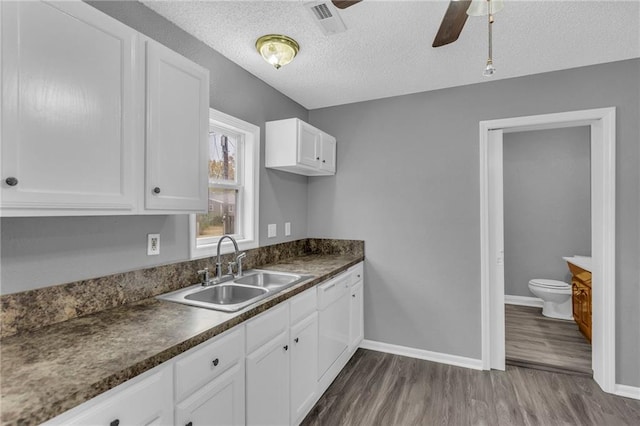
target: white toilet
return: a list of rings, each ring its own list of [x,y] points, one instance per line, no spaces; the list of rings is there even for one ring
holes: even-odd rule
[[[568,320],[573,320],[572,309],[572,290],[571,285],[565,282],[561,281],[546,279],[532,279],[528,285],[531,292],[537,297],[544,301],[542,314],[547,317]]]

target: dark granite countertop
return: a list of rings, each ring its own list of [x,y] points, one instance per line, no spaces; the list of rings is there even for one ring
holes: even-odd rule
[[[54,417],[150,369],[223,332],[364,260],[362,255],[352,254],[312,255],[294,258],[260,268],[314,275],[310,279],[238,312],[226,313],[164,301],[151,298],[79,318],[73,319],[2,339],[0,347],[0,420],[2,424],[37,424]]]

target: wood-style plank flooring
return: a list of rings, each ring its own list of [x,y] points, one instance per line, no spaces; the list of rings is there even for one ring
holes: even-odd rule
[[[469,425],[545,425],[615,426],[640,424],[640,401],[605,394],[591,378],[510,366],[504,371],[479,371],[374,351],[359,349],[302,423],[305,426],[319,425],[326,426],[342,425],[383,426],[442,425],[460,426]]]
[[[591,361],[591,345],[580,332],[575,322],[544,317],[540,308],[505,304],[505,336],[506,364],[573,374],[581,374],[592,376]]]

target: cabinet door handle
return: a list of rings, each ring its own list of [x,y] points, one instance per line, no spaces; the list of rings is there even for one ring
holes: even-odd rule
[[[190,422],[186,423],[185,426],[193,426],[193,424],[190,420]]]
[[[153,193],[155,194],[159,194],[161,191],[162,190],[158,187],[154,187],[153,189]]]
[[[355,298],[357,296],[354,294],[352,294],[352,298]]]
[[[213,366],[217,366],[219,363],[219,359],[217,358],[212,361]]]
[[[316,160],[320,160],[320,157],[316,157]]]
[[[120,422],[120,420],[118,419],[116,419],[110,422],[110,426],[119,426]]]
[[[323,163],[326,163],[326,160],[322,160]]]
[[[323,287],[323,291],[327,291],[332,288],[335,287],[336,283],[334,283],[330,285],[324,288]]]
[[[300,342],[299,341],[299,338],[295,338],[294,341],[296,343]]]
[[[357,274],[357,278],[361,278],[361,274]]]
[[[16,186],[18,183],[18,179],[14,177],[7,177],[5,181],[8,186]]]
[[[288,345],[286,345],[282,348],[286,351],[288,350]]]

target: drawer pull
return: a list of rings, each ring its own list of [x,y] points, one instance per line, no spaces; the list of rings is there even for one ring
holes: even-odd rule
[[[357,274],[357,278],[361,278],[361,274]]]
[[[352,298],[355,298],[357,296],[354,294],[352,294]]]
[[[299,338],[295,338],[294,341],[296,343],[300,342],[299,341]]]
[[[219,363],[219,359],[217,358],[212,361],[213,366],[218,366]]]
[[[18,179],[14,177],[7,177],[5,181],[8,186],[16,186],[18,183]]]
[[[116,419],[110,422],[110,426],[119,426],[120,422],[120,420],[118,419]]]
[[[282,348],[286,351],[288,350],[288,345],[286,345]]]
[[[158,187],[156,187],[153,189],[153,193],[155,194],[159,194],[161,191],[162,190]]]
[[[186,423],[185,426],[193,426],[193,424],[190,420],[190,422]]]

